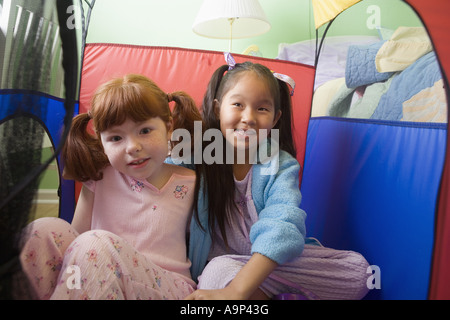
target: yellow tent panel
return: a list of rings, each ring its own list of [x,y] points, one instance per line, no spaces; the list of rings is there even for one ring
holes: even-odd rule
[[[315,28],[318,29],[319,27],[333,19],[343,11],[362,0],[312,0],[314,15],[315,24]]]

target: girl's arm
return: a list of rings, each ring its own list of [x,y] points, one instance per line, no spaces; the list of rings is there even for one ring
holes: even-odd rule
[[[83,185],[80,194],[76,207],[73,219],[71,224],[80,234],[91,229],[91,223],[93,206],[94,198],[94,193],[87,188],[87,187]]]
[[[294,258],[300,256],[304,248],[306,233],[305,223],[306,215],[305,211],[301,207],[301,195],[299,187],[299,171],[300,167],[297,160],[285,152],[280,151],[279,166],[277,173],[271,176],[259,174],[258,170],[254,170],[254,183],[252,183],[252,194],[255,205],[259,214],[258,219],[252,226],[250,232],[250,240],[252,244],[251,252],[252,254],[257,252],[267,257],[281,265]]]
[[[196,290],[185,299],[192,300],[246,300],[253,297],[261,283],[264,281],[277,266],[277,263],[258,253],[254,253],[250,259],[238,273],[234,279],[229,284],[229,285],[222,289],[212,290]]]

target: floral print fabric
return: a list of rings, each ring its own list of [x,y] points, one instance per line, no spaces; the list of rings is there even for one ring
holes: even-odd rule
[[[160,267],[138,252],[127,242],[118,236],[110,232],[102,230],[92,230],[79,235],[66,221],[56,218],[43,218],[37,220],[28,227],[27,240],[22,251],[21,258],[22,265],[35,291],[41,299],[140,299],[144,300],[159,299],[182,299],[195,289],[189,280],[177,273],[168,271]]]

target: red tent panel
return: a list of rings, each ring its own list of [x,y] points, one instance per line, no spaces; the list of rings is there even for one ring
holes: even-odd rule
[[[80,91],[80,113],[86,112],[89,108],[92,95],[98,86],[104,82],[114,77],[118,77],[128,73],[137,73],[145,75],[156,82],[161,89],[169,93],[180,90],[185,91],[192,96],[200,108],[203,97],[210,78],[215,70],[225,63],[224,54],[220,52],[175,48],[109,44],[86,44]],[[236,62],[243,62],[248,60],[265,65],[276,72],[288,75],[296,81],[296,88],[293,99],[294,136],[296,143],[298,160],[303,166],[307,129],[310,116],[315,70],[313,67],[292,62],[233,54]]]
[[[450,152],[449,145],[450,137],[447,132],[447,147],[443,174],[441,184],[436,215],[435,240],[432,266],[432,270],[429,299],[450,299],[450,274],[449,270],[450,262],[450,161]],[[450,21],[448,18],[448,12],[450,12],[450,1],[446,0],[406,0],[416,11],[421,18],[429,33],[434,45],[435,50],[440,62],[448,98],[448,80],[446,74],[450,73],[450,43],[449,39]]]

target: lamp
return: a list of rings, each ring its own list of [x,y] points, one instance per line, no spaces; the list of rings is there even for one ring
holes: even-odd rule
[[[240,39],[260,35],[270,30],[271,26],[258,0],[204,0],[192,27],[194,32],[199,35],[211,38],[222,39],[229,39],[229,53],[232,49],[232,39]]]

